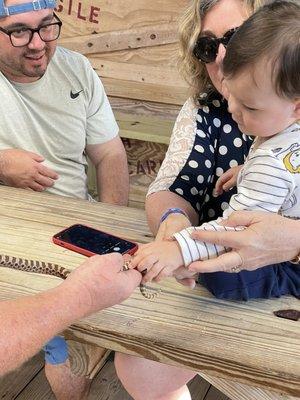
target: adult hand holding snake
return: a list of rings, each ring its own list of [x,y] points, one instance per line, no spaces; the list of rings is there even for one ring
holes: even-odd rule
[[[136,270],[123,270],[123,257],[118,253],[113,253],[108,255],[94,256],[90,258],[78,268],[73,271],[61,285],[61,289],[70,294],[74,301],[78,301],[78,307],[82,309],[82,316],[88,315],[101,309],[109,307],[114,305],[120,303],[130,296],[133,291],[139,284],[141,280],[141,274]]]
[[[91,257],[75,270],[71,272],[61,284],[54,288],[31,296],[22,297],[14,300],[0,302],[0,311],[2,327],[0,334],[0,376],[5,373],[15,368],[39,351],[46,342],[76,320],[125,300],[139,284],[141,280],[141,274],[135,270],[123,270],[123,259],[121,255],[115,253],[107,255]]]

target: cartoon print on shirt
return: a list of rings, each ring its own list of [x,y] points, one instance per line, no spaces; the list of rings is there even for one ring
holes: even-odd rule
[[[300,147],[299,143],[292,143],[287,149],[280,147],[276,149],[273,149],[273,153],[278,157],[281,154],[285,154],[284,158],[283,159],[283,163],[286,169],[293,174],[299,174],[300,172]]]
[[[283,161],[285,166],[289,172],[294,173],[300,173],[300,147],[299,144],[297,149],[290,152],[284,157]]]
[[[292,143],[294,144],[290,145],[288,149],[278,148],[273,150],[274,154],[278,156],[284,153],[288,153],[284,156],[283,161],[284,165],[286,169],[290,172],[294,174],[296,173],[300,173],[300,145],[297,143]]]

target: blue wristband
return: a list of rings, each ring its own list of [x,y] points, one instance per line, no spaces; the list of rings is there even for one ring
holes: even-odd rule
[[[179,208],[169,208],[169,209],[165,211],[160,220],[160,224],[161,223],[171,214],[178,213],[183,215],[188,218],[187,214],[181,209]]]

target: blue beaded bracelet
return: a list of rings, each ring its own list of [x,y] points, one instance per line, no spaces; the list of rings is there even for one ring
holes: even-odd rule
[[[160,220],[160,223],[162,223],[170,214],[177,213],[181,214],[187,217],[188,218],[187,214],[181,209],[179,208],[169,208],[169,209],[165,211]]]

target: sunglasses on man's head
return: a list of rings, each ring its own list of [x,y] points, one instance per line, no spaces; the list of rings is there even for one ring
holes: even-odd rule
[[[226,47],[234,34],[239,28],[233,28],[226,32],[223,37],[219,38],[208,36],[199,37],[195,45],[193,52],[194,56],[199,60],[203,61],[205,63],[210,63],[215,61],[217,56],[220,44],[222,44]]]

